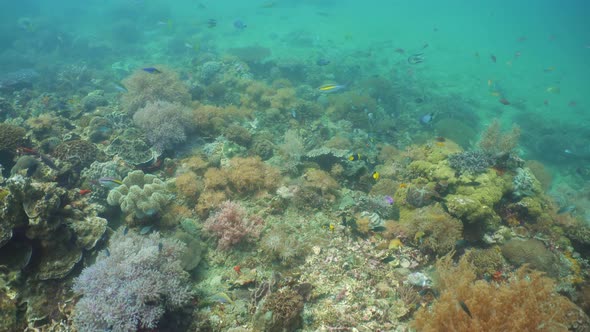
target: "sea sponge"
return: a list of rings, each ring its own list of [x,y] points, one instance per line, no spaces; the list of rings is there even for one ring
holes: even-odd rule
[[[163,209],[173,197],[167,188],[167,184],[153,175],[149,174],[145,174],[139,169],[128,174],[121,185],[111,190],[107,198],[107,203],[114,206],[120,206],[121,210],[129,216],[139,219],[153,216],[162,211]]]
[[[157,66],[159,73],[152,73],[142,70],[138,70],[122,82],[127,91],[122,97],[122,105],[131,116],[139,109],[145,106],[147,102],[154,102],[158,100],[171,102],[172,103],[176,102],[181,104],[188,105],[191,99],[188,89],[179,78],[177,74],[171,70],[162,66]]]

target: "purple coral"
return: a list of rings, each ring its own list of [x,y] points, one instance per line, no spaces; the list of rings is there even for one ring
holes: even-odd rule
[[[157,101],[155,102],[149,102],[142,108],[134,114],[133,119],[136,124],[145,131],[148,140],[157,151],[161,152],[172,147],[176,144],[186,141],[186,134],[191,126],[190,111],[184,105],[177,103],[172,103],[165,101]]]
[[[204,225],[204,229],[209,233],[213,234],[218,237],[218,249],[222,250],[226,250],[239,243],[245,240],[255,239],[259,238],[263,224],[263,220],[258,216],[248,216],[247,211],[238,203],[227,201],[220,205],[219,210],[207,219]]]
[[[128,233],[118,232],[111,239],[109,248],[105,255],[99,256],[95,264],[84,269],[73,285],[73,291],[83,296],[76,305],[74,322],[79,331],[132,331],[155,328],[158,322],[166,310],[180,307],[188,303],[192,296],[189,287],[189,274],[182,269],[180,260],[186,246],[178,240],[160,238],[159,232],[146,236],[141,236],[131,230]]]

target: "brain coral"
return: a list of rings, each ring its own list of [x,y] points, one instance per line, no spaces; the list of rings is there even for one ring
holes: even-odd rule
[[[161,211],[168,202],[173,198],[167,188],[167,184],[153,175],[149,174],[145,174],[139,169],[128,174],[121,185],[110,191],[107,200],[108,204],[115,206],[119,206],[124,213],[135,218],[139,219],[152,216]]]

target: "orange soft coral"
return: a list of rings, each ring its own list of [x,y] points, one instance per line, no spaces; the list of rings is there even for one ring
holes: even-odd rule
[[[572,322],[573,317],[580,317],[584,314],[569,300],[555,291],[555,283],[540,272],[523,267],[518,270],[504,283],[492,283],[482,280],[476,280],[476,275],[473,267],[465,258],[461,259],[457,265],[453,265],[452,254],[448,254],[437,262],[438,287],[440,291],[440,296],[431,307],[424,307],[418,310],[415,316],[414,327],[421,331],[568,331],[568,322]]]

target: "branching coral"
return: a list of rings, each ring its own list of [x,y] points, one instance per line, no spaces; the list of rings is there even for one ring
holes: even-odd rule
[[[566,298],[556,293],[554,282],[537,271],[532,271],[524,267],[519,269],[504,283],[498,284],[476,279],[476,275],[474,269],[464,257],[454,267],[451,255],[449,254],[438,261],[436,265],[438,278],[437,286],[440,291],[440,296],[431,307],[424,307],[418,310],[415,316],[414,327],[420,331],[568,331],[568,324],[572,322],[572,315],[582,315],[577,307]]]

